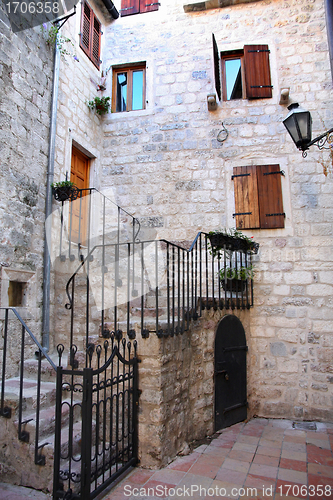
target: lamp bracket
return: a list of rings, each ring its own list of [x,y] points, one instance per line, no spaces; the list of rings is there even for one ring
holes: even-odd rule
[[[322,150],[323,149],[332,150],[333,148],[333,128],[331,128],[323,134],[322,134],[314,139],[306,146],[308,150],[310,146],[314,145],[319,148],[318,149]],[[303,150],[303,155],[304,159],[307,155],[307,152]]]

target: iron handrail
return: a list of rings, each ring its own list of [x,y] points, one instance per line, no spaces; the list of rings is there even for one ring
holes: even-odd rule
[[[20,315],[14,307],[0,307],[0,310],[11,310],[15,315],[27,332],[33,341],[37,346],[39,349],[43,354],[43,355],[48,361],[56,373],[57,367],[55,364],[49,356],[46,350],[42,346],[33,334]]]
[[[11,310],[21,326],[21,343],[19,367],[19,388],[18,411],[18,439],[24,442],[29,442],[30,436],[28,431],[26,431],[25,425],[33,419],[23,420],[24,377],[25,336],[26,331],[30,338],[38,348],[37,392],[36,397],[35,420],[36,424],[35,431],[35,465],[45,465],[45,456],[39,452],[47,443],[39,444],[40,409],[41,395],[41,365],[42,355],[46,359],[56,373],[56,366],[46,351],[39,342],[14,307],[0,307],[0,310],[5,310],[5,324],[3,342],[3,359],[2,368],[1,391],[0,415],[6,418],[11,418],[12,414],[12,409],[5,406],[6,365],[7,359],[8,326],[9,314]]]

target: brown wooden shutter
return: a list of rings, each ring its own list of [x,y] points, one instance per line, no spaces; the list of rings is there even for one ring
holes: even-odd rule
[[[158,10],[159,6],[159,4],[158,0],[140,0],[140,13],[154,11]]]
[[[221,101],[221,81],[220,60],[220,56],[218,48],[214,34],[212,34],[213,46],[213,51],[214,69],[215,85],[216,91],[220,101]]]
[[[233,175],[235,198],[235,207],[236,229],[251,229],[260,227],[259,209],[258,200],[258,190],[257,181],[256,166],[246,166],[242,167],[233,167]]]
[[[90,35],[91,19],[93,15],[92,11],[88,4],[84,2],[82,6],[81,29],[80,46],[86,54],[90,57],[91,38]]]
[[[269,60],[269,50],[267,45],[245,45],[244,48],[245,75],[246,83],[246,96],[248,99],[263,98],[272,98],[272,90]]]
[[[140,0],[121,0],[121,8],[120,12],[122,17],[130,15],[139,13],[140,11]]]
[[[96,65],[99,70],[100,66],[100,56],[101,34],[101,24],[95,16],[94,16],[92,28],[92,33],[91,54],[91,58],[92,62]]]
[[[272,228],[284,228],[284,218],[282,194],[281,181],[281,173],[270,173],[273,172],[280,172],[280,166],[276,164],[274,165],[269,165],[257,166],[257,173],[259,197],[260,225],[261,229]]]

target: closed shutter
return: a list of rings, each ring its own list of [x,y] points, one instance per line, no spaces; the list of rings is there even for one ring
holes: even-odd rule
[[[80,46],[87,55],[90,56],[90,43],[91,39],[90,34],[91,18],[93,14],[92,11],[87,3],[84,3],[82,6],[81,29]]]
[[[215,85],[216,91],[220,101],[221,101],[221,82],[220,61],[220,57],[219,53],[218,48],[214,34],[212,34],[213,46],[213,51],[214,67]]]
[[[275,228],[284,228],[284,222],[283,203],[282,196],[281,179],[280,166],[276,164],[274,165],[269,165],[257,166],[257,174],[259,198],[260,226],[262,229]]]
[[[247,229],[260,228],[259,208],[258,199],[258,190],[256,170],[256,166],[246,166],[242,167],[233,167],[233,175],[235,198],[235,207],[236,229]]]
[[[246,82],[246,94],[248,99],[265,98],[272,98],[272,90],[269,59],[269,50],[267,45],[245,45],[244,50],[245,76]]]
[[[94,64],[99,68],[100,66],[100,56],[101,34],[101,24],[95,16],[94,19],[92,30],[92,38],[91,55],[91,59]]]
[[[140,0],[140,13],[154,11],[158,10],[159,4],[158,0]]]
[[[121,3],[121,16],[123,17],[129,15],[136,14],[140,12],[140,0],[122,0]]]

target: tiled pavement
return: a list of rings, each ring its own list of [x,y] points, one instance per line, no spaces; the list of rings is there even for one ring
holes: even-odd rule
[[[333,424],[316,423],[317,431],[293,429],[293,422],[288,420],[263,419],[257,418],[245,423],[240,423],[224,430],[207,445],[201,445],[189,455],[178,458],[164,469],[156,470],[135,469],[116,486],[103,496],[103,500],[146,499],[160,498],[181,499],[241,498],[254,500],[261,499],[301,498],[311,500],[333,498]]]
[[[298,498],[320,500],[333,499],[333,424],[316,423],[317,431],[293,429],[292,421],[257,418],[245,423],[240,423],[224,430],[208,444],[199,446],[189,455],[178,458],[164,469],[154,470],[135,468],[119,483],[95,500],[156,499],[210,499],[215,498],[264,500],[271,499],[276,500]],[[50,497],[29,489],[0,484],[0,500],[48,500]]]

